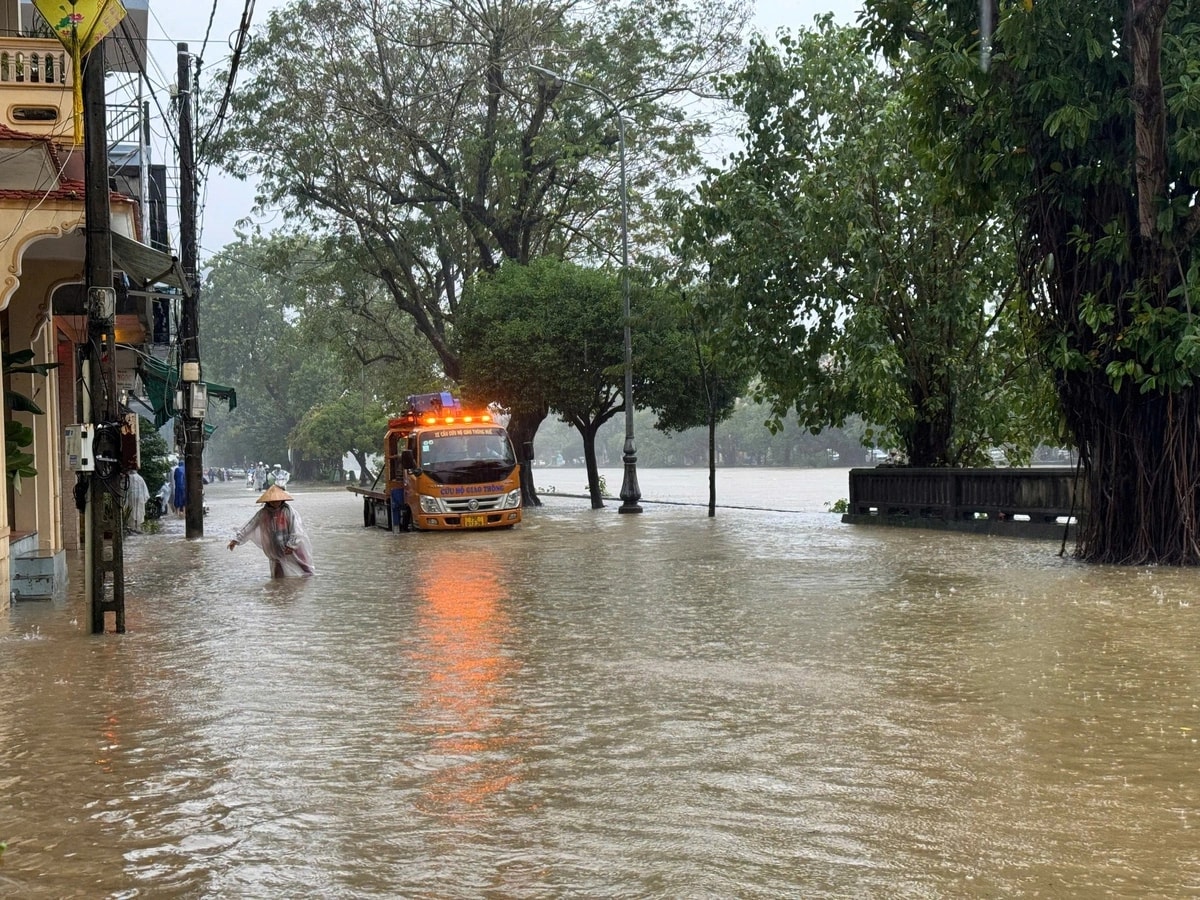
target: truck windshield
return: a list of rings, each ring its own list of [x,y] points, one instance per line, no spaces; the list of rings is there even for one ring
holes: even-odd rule
[[[423,438],[420,443],[420,463],[422,468],[461,467],[465,465],[481,462],[511,466],[515,464],[515,458],[510,441],[502,428],[494,432],[465,435],[431,436]]]

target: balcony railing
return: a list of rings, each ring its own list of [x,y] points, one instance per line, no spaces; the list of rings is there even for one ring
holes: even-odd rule
[[[60,89],[73,84],[73,75],[70,55],[56,39],[6,38],[0,40],[0,86],[43,87]]]

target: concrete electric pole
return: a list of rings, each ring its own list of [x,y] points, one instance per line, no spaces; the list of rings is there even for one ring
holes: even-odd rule
[[[185,437],[184,468],[187,497],[185,528],[187,539],[203,537],[203,480],[204,418],[207,402],[206,385],[202,382],[199,349],[197,260],[198,256],[196,171],[194,158],[193,101],[191,82],[191,59],[186,42],[177,45],[178,76],[181,264],[191,292],[185,290],[182,302],[180,329],[180,380],[183,390],[181,415]]]
[[[92,430],[94,470],[90,472],[85,515],[85,584],[90,601],[92,633],[104,633],[106,613],[114,613],[116,632],[125,632],[123,565],[123,533],[120,450],[119,402],[116,385],[115,320],[116,295],[113,278],[110,197],[108,165],[104,43],[102,39],[84,56],[83,79],[85,182],[85,281],[88,291],[87,341],[84,354],[84,419]]]

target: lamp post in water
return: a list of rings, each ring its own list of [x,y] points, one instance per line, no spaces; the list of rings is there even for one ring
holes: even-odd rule
[[[634,443],[631,320],[629,273],[628,201],[626,166],[624,118],[619,107],[609,94],[594,85],[571,78],[537,65],[530,65],[531,70],[552,79],[577,86],[595,93],[605,101],[617,119],[620,173],[622,257],[622,287],[624,330],[624,398],[626,432],[623,450],[624,475],[620,495],[621,500],[620,513],[642,513],[642,508],[638,502],[641,498],[636,469],[636,452]]]

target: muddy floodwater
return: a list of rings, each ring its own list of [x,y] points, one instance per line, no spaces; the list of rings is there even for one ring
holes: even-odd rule
[[[78,558],[65,599],[17,602],[0,624],[0,898],[1179,898],[1200,896],[1200,572],[1089,567],[1059,556],[1059,543],[843,525],[824,505],[847,495],[846,470],[726,470],[718,478],[718,516],[705,516],[705,472],[642,470],[643,515],[588,509],[581,469],[539,471],[547,502],[509,532],[419,534],[362,529],[361,502],[343,489],[295,484],[289,488],[313,538],[317,576],[272,582],[258,548],[225,549],[229,538],[254,510],[254,493],[235,483],[208,485],[204,539],[185,541],[181,519],[125,543],[127,634],[90,635]],[[614,494],[622,473],[605,473]]]

